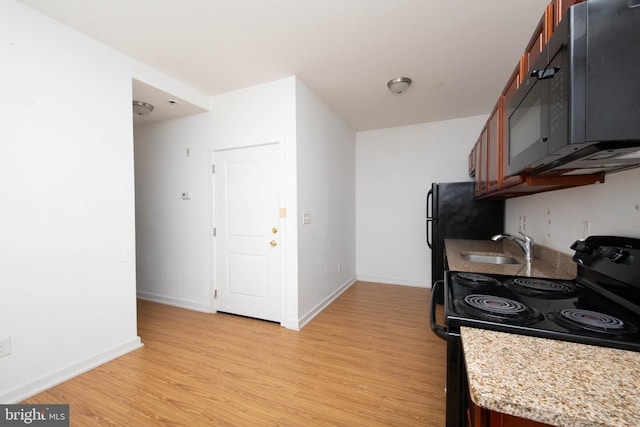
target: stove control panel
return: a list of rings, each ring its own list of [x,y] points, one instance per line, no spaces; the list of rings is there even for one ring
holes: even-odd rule
[[[581,275],[593,273],[603,277],[604,282],[609,282],[608,278],[636,288],[640,288],[640,239],[612,236],[591,236],[584,240],[579,240],[573,243],[571,247],[575,252],[573,259],[578,265],[578,270]]]

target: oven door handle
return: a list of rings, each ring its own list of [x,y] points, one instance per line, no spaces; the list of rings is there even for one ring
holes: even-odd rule
[[[430,306],[430,326],[433,332],[438,336],[443,339],[447,340],[448,334],[447,327],[437,324],[436,319],[436,304],[438,291],[440,290],[444,283],[444,280],[439,280],[433,283],[431,295]]]

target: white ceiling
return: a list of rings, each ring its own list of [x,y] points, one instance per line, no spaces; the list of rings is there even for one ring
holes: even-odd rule
[[[399,126],[489,113],[529,39],[549,0],[199,0],[20,0],[26,4],[209,95],[217,94],[296,75],[356,131]],[[400,95],[391,94],[386,87],[387,80],[402,76],[413,78],[412,88]],[[162,107],[163,113],[162,118],[171,117],[171,109]],[[165,101],[170,94],[155,94]]]

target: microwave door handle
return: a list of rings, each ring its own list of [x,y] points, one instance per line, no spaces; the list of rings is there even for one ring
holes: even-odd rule
[[[542,80],[552,78],[560,71],[560,67],[558,66],[554,66],[556,67],[541,69],[543,70],[532,70],[530,76],[533,77],[537,78],[537,80]]]
[[[427,213],[426,222],[426,240],[429,248],[432,249],[432,242],[431,242],[429,230],[433,225],[434,218],[430,214],[430,206],[431,208],[431,213],[433,210],[433,190],[429,190],[427,195],[426,204],[426,215]]]

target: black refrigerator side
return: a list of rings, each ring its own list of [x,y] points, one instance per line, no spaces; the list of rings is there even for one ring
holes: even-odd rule
[[[431,250],[432,286],[435,282],[444,278],[445,256],[444,239],[459,239],[482,240],[490,239],[493,235],[504,232],[504,200],[475,200],[475,182],[455,182],[453,183],[433,183],[427,195],[426,218],[426,232],[428,245]],[[437,296],[439,304],[442,296]]]

